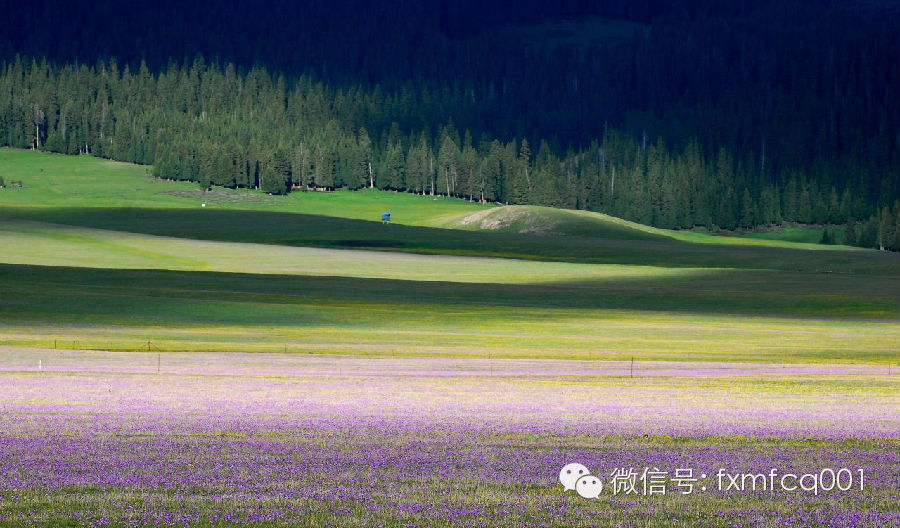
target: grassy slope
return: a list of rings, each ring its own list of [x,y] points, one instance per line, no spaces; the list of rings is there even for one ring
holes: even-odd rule
[[[4,262],[16,264],[51,265],[121,269],[163,269],[189,271],[214,271],[265,274],[284,274],[399,279],[415,281],[441,281],[506,284],[640,279],[688,276],[710,272],[704,269],[606,264],[586,264],[563,262],[541,262],[513,259],[478,258],[449,255],[425,255],[400,252],[376,252],[356,250],[300,247],[265,244],[222,242],[146,235],[117,231],[83,228],[50,223],[13,221],[0,224],[0,247],[4,248]]]
[[[786,271],[847,273],[894,277],[900,270],[900,256],[873,251],[809,250],[750,245],[690,244],[663,237],[652,239],[601,238],[578,236],[552,236],[492,231],[472,231],[396,225],[334,217],[273,212],[206,209],[106,208],[0,208],[0,221],[29,221],[48,222],[82,227],[194,239],[337,248],[361,248],[421,253],[513,258],[591,263],[714,268],[771,269]]]
[[[142,350],[149,339],[161,350],[279,351],[389,355],[443,355],[489,357],[544,357],[594,359],[643,359],[800,362],[828,361],[896,363],[900,324],[887,295],[876,297],[850,292],[839,302],[813,291],[782,293],[777,289],[765,290],[765,284],[790,285],[791,277],[742,275],[731,281],[733,292],[720,289],[721,277],[514,285],[374,280],[343,277],[319,277],[142,270],[108,270],[0,265],[0,344],[51,347],[57,339],[59,347]]]
[[[21,189],[0,189],[0,207],[97,207],[198,208],[205,202],[209,208],[289,212],[306,214],[331,215],[357,219],[379,220],[382,212],[391,212],[396,222],[411,225],[442,225],[451,218],[491,207],[448,198],[426,198],[405,193],[390,193],[390,207],[385,207],[385,193],[377,191],[326,193],[311,192],[295,193],[285,196],[271,196],[248,189],[219,189],[204,193],[194,183],[159,180],[149,176],[150,167],[108,161],[86,156],[71,156],[0,148],[0,175],[7,183],[20,179],[26,186]]]
[[[600,213],[533,206],[510,206],[482,205],[445,197],[426,197],[403,193],[387,193],[375,190],[329,193],[293,193],[287,196],[268,196],[256,191],[220,189],[204,193],[193,183],[156,180],[148,176],[150,168],[83,156],[67,156],[20,150],[0,149],[0,175],[8,182],[20,180],[26,184],[24,189],[3,189],[0,193],[0,207],[51,207],[56,208],[121,207],[198,209],[202,203],[214,209],[284,212],[378,221],[382,212],[392,212],[394,224],[461,229],[483,229],[513,233],[528,232],[568,235],[600,239],[657,240],[665,237],[688,242],[732,245],[741,244],[812,249],[834,249],[833,246],[786,244],[782,242],[815,242],[808,233],[799,240],[774,236],[722,237],[701,232],[661,230]]]
[[[668,230],[651,227],[601,213],[589,211],[558,209],[538,206],[509,206],[473,213],[452,219],[441,227],[460,229],[488,230],[518,233],[555,234],[596,238],[613,238],[658,240],[664,238],[699,244],[743,245],[765,247],[778,247],[813,250],[860,250],[854,247],[818,244],[824,228],[808,227],[781,228],[765,232],[749,232],[723,236],[700,231]],[[837,234],[842,237],[842,231],[838,228]]]
[[[740,236],[756,239],[780,240],[784,241],[801,243],[816,244],[821,240],[825,227],[805,226],[796,226],[794,227],[779,227],[774,229],[763,231],[754,231],[744,233]],[[830,234],[834,235],[839,240],[843,239],[845,230],[844,226],[831,226],[827,228]]]
[[[808,251],[805,246],[772,247],[701,234],[657,230],[592,213],[536,208],[484,207],[462,201],[381,192],[299,193],[286,197],[271,197],[248,191],[199,192],[192,184],[156,181],[146,176],[146,168],[85,158],[0,150],[0,177],[23,180],[27,188],[0,190],[0,262],[20,264],[0,266],[0,344],[49,346],[53,338],[66,347],[137,349],[150,340],[165,350],[289,350],[328,353],[491,355],[495,357],[547,357],[801,361],[896,362],[900,335],[900,258],[871,251]],[[450,254],[558,261],[480,260],[442,256]],[[386,208],[405,226],[362,220],[378,218]],[[487,231],[472,224],[473,213],[477,222],[502,215]],[[567,236],[527,234],[550,225]],[[360,253],[346,248],[391,250]],[[321,246],[323,250],[284,246]]]

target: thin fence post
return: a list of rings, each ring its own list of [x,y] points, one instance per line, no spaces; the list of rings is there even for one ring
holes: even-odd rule
[[[634,378],[633,377],[634,363],[634,359],[633,355],[631,359],[630,372],[630,377]]]

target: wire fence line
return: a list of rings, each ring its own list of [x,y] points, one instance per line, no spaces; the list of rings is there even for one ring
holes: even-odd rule
[[[0,371],[83,372],[101,372],[131,374],[149,373],[325,376],[351,374],[375,376],[468,376],[578,378],[603,377],[637,378],[642,377],[679,377],[683,378],[753,376],[827,376],[840,377],[863,376],[887,376],[900,378],[900,364],[824,363],[763,363],[642,360],[639,356],[626,359],[604,359],[600,351],[594,352],[589,359],[545,359],[499,358],[494,354],[486,353],[481,357],[417,356],[392,353],[359,355],[312,352],[299,345],[284,346],[275,353],[245,352],[193,352],[170,350],[151,340],[143,343],[142,347],[127,351],[91,350],[60,348],[28,348],[0,346]]]

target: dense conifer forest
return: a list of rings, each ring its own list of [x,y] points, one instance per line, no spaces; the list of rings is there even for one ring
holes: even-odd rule
[[[67,9],[53,1],[11,10],[10,22],[0,29],[0,144],[152,164],[158,177],[196,181],[200,186],[253,187],[276,195],[298,190],[372,187],[477,200],[595,210],[665,228],[738,229],[784,222],[851,225],[844,243],[900,249],[900,49],[895,12],[883,6],[850,10],[850,3],[693,1],[688,8],[647,0],[610,7],[575,1],[548,7],[541,2],[475,4],[463,0],[433,10],[402,1],[362,6],[357,2],[237,3],[229,8],[169,2]],[[106,28],[103,19],[124,8],[129,23]],[[540,40],[533,37],[549,20],[558,25]],[[413,31],[398,28],[416,21]]]

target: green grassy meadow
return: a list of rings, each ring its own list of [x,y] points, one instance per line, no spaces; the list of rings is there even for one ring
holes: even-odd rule
[[[771,239],[655,229],[598,213],[527,206],[482,205],[455,199],[377,191],[298,192],[279,198],[248,189],[201,191],[192,183],[156,180],[145,167],[94,159],[0,149],[0,295],[0,431],[0,526],[234,526],[548,526],[659,527],[886,526],[897,520],[897,408],[900,378],[900,255],[820,244],[788,230]],[[575,460],[605,479],[619,467],[693,468],[701,476],[696,494],[618,495],[608,489],[594,501],[562,490],[559,469]],[[722,491],[713,474],[718,470],[813,472],[840,465],[866,474],[867,488],[844,492]],[[379,222],[388,210],[395,222]]]
[[[99,159],[88,156],[74,156],[0,148],[0,175],[8,184],[0,195],[0,205],[7,207],[73,208],[77,207],[198,208],[205,202],[209,208],[233,210],[276,211],[316,215],[333,215],[356,219],[379,220],[382,212],[392,212],[397,222],[412,225],[440,225],[462,215],[490,207],[447,198],[422,197],[404,193],[392,193],[387,202],[390,207],[385,209],[385,193],[377,191],[339,192],[339,210],[335,210],[335,193],[311,192],[274,196],[247,189],[217,189],[205,192],[192,183],[156,179],[152,177],[150,167]],[[11,181],[22,181],[25,188],[17,189],[8,188]]]
[[[51,218],[48,210],[73,210],[89,208],[196,209],[206,204],[209,209],[291,213],[377,222],[383,212],[392,212],[393,223],[402,225],[526,234],[559,234],[588,238],[632,240],[651,240],[672,239],[694,243],[766,246],[812,249],[834,249],[834,246],[784,244],[776,237],[761,237],[751,233],[744,237],[721,237],[694,231],[673,231],[658,229],[595,212],[564,210],[535,206],[500,207],[493,204],[483,205],[453,198],[384,192],[376,190],[344,191],[333,193],[297,192],[284,196],[274,196],[247,189],[216,189],[204,192],[191,183],[155,179],[150,176],[150,167],[99,159],[88,156],[72,156],[0,148],[0,176],[8,182],[21,181],[26,187],[18,189],[7,188],[0,195],[0,205],[5,209],[40,207],[37,218]],[[801,240],[785,240],[789,242],[815,242],[809,234]],[[308,221],[316,218],[300,217]]]
[[[286,351],[335,354],[606,359],[900,363],[900,259],[898,255],[836,247],[653,229],[596,213],[534,207],[486,206],[448,198],[375,191],[305,192],[276,197],[249,190],[200,191],[194,184],[153,179],[148,168],[96,159],[1,149],[0,175],[7,183],[21,180],[25,187],[0,190],[0,345],[131,350],[152,346],[166,351]],[[378,220],[382,211],[392,211],[396,222],[385,226]]]
[[[753,231],[742,234],[742,236],[761,240],[780,240],[792,242],[816,244],[821,240],[825,227],[805,226],[795,226],[793,227],[784,227],[763,231]],[[829,233],[835,235],[839,241],[844,237],[845,226],[828,227]]]

